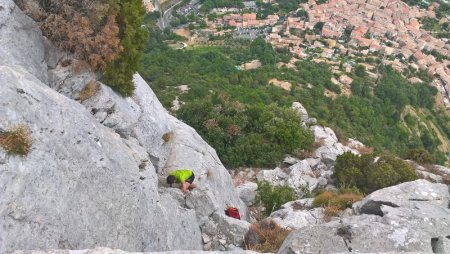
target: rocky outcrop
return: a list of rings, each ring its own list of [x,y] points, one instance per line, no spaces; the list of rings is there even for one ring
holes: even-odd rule
[[[186,250],[182,251],[176,251],[154,252],[129,252],[117,249],[112,249],[103,247],[99,247],[94,249],[76,250],[53,250],[43,251],[21,250],[13,252],[13,254],[164,254],[162,253],[169,254],[203,254],[201,253],[208,254],[255,254],[258,252],[251,251],[235,250],[225,251],[227,252],[221,251],[190,251]]]
[[[309,198],[290,202],[285,204],[278,210],[274,212],[270,215],[270,218],[282,227],[294,230],[295,229],[299,229],[311,225],[321,224],[324,223],[324,208],[312,208],[313,199]]]
[[[15,249],[33,249],[64,248],[77,249],[93,247],[100,245],[136,251],[149,250],[167,250],[177,248],[181,244],[188,249],[201,249],[200,231],[196,220],[194,211],[180,208],[168,199],[162,199],[158,194],[158,178],[152,163],[142,165],[142,161],[149,160],[148,155],[135,139],[124,140],[116,133],[98,123],[83,106],[55,92],[23,69],[0,66],[0,74],[2,106],[0,108],[1,128],[5,129],[18,124],[26,124],[30,129],[33,143],[31,152],[25,157],[7,155],[0,167],[0,186],[2,186],[2,198],[0,204],[0,253],[10,252]],[[181,224],[183,220],[195,222],[188,226]],[[166,225],[173,225],[168,231]]]
[[[354,209],[358,215],[354,216],[347,216],[335,221],[318,225],[309,225],[291,233],[280,248],[279,253],[303,253],[364,252],[415,252],[438,253],[449,253],[450,221],[449,196],[448,185],[431,183],[425,180],[416,180],[376,191],[354,205]]]
[[[321,146],[315,150],[314,155],[315,158],[319,158],[326,164],[332,164],[336,161],[337,156],[342,154],[345,152],[351,152],[356,154],[360,154],[356,149],[346,146],[339,142],[339,141],[333,130],[327,127],[317,126],[311,126],[310,128],[314,135],[316,144]]]
[[[238,186],[236,189],[241,199],[245,204],[249,206],[253,205],[256,196],[257,184],[252,182],[248,182]]]
[[[14,3],[12,0],[0,0],[0,65],[17,66],[21,66],[41,81],[45,83],[47,82],[47,66],[44,60],[44,47],[42,34],[40,30],[33,20],[22,12]]]
[[[361,201],[354,204],[354,210],[358,213],[366,214],[385,215],[382,209],[387,207],[418,210],[428,207],[432,210],[441,211],[441,208],[447,209],[449,206],[450,195],[448,186],[441,184],[435,184],[428,181],[420,179],[412,182],[408,182],[382,189],[374,192],[370,194]],[[433,214],[425,213],[425,216],[435,217],[440,215],[432,213]],[[416,216],[422,216],[419,212]],[[443,213],[448,215],[448,213]]]
[[[135,93],[131,98],[123,98],[117,95],[108,87],[100,83],[87,95],[79,96],[86,85],[97,80],[96,74],[86,70],[74,73],[74,67],[61,62],[62,52],[52,52],[52,46],[46,42],[44,55],[43,38],[33,21],[27,17],[9,0],[0,0],[0,82],[3,86],[0,90],[0,131],[20,124],[28,126],[33,143],[30,153],[23,157],[7,154],[0,147],[0,184],[1,188],[0,207],[0,253],[8,253],[17,249],[83,249],[105,246],[131,251],[173,250],[182,248],[186,250],[200,250],[204,248],[231,249],[241,247],[243,237],[234,237],[245,234],[249,227],[247,222],[224,217],[223,211],[228,202],[238,207],[243,218],[247,217],[246,207],[233,187],[230,175],[221,163],[215,151],[190,127],[168,114],[145,81],[138,75],[134,75]],[[194,171],[198,188],[185,195],[178,189],[165,186],[165,176],[173,169],[188,168]],[[214,233],[221,232],[219,237],[202,232],[206,224],[215,224]],[[203,243],[207,237],[213,238],[208,246]],[[47,65],[51,68],[47,85]]]

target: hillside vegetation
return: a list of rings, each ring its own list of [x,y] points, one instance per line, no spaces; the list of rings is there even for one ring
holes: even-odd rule
[[[272,146],[270,135],[262,134],[261,138],[249,138],[254,129],[246,128],[248,116],[243,117],[235,112],[227,113],[231,105],[238,105],[244,109],[255,107],[262,111],[280,110],[291,106],[292,102],[297,101],[301,102],[312,116],[317,118],[320,124],[332,127],[341,138],[353,137],[374,148],[376,152],[388,151],[396,155],[402,155],[413,149],[424,149],[434,156],[438,164],[446,161],[445,153],[449,151],[448,142],[450,135],[450,116],[434,106],[437,89],[425,84],[412,84],[390,67],[379,65],[377,69],[381,77],[377,80],[370,79],[361,68],[355,68],[355,72],[349,74],[354,80],[351,86],[352,97],[340,95],[335,99],[325,96],[325,91],[333,91],[337,96],[341,93],[340,88],[331,82],[333,75],[328,64],[305,61],[296,62],[294,68],[276,67],[276,62],[288,62],[291,56],[284,50],[275,50],[261,39],[252,41],[222,38],[224,46],[207,46],[184,50],[173,50],[164,45],[164,40],[181,39],[167,31],[161,32],[154,30],[151,34],[143,60],[143,76],[151,85],[166,108],[172,108],[172,101],[176,98],[185,103],[176,114],[187,123],[195,127],[200,134],[217,150],[220,157],[228,166],[237,166],[266,165],[256,158],[261,155],[256,152],[259,143]],[[290,148],[306,149],[309,143],[308,136],[299,144],[278,142],[273,148],[280,147],[287,148],[276,152],[268,158],[280,160],[282,153],[295,152]],[[411,108],[418,112],[424,112],[422,121],[427,127],[417,123],[404,124],[404,108]],[[259,60],[264,64],[261,68],[250,70],[241,70],[236,66],[255,59]],[[267,83],[273,78],[290,82],[293,86],[290,92]],[[214,119],[218,121],[221,131],[210,127]],[[239,131],[230,135],[228,130],[233,125],[238,126]],[[190,89],[186,92],[180,92],[179,85],[187,85]],[[258,124],[262,131],[264,124]],[[235,155],[230,154],[232,150],[236,151]],[[242,141],[245,136],[247,141]]]
[[[147,39],[147,30],[141,27],[144,20],[145,11],[141,0],[39,0],[16,0],[17,4],[40,25],[43,34],[57,46],[65,51],[70,53],[76,58],[87,64],[93,69],[103,72],[106,83],[119,93],[125,96],[131,95],[134,89],[132,81],[132,76],[138,69],[144,44]]]

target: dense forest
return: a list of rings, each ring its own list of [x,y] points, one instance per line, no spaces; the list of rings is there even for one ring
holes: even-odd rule
[[[381,78],[372,81],[361,68],[355,68],[354,72],[349,74],[354,80],[351,86],[353,96],[338,96],[335,100],[323,94],[326,89],[340,95],[340,88],[331,82],[333,75],[328,64],[305,61],[300,61],[295,64],[295,68],[276,67],[275,63],[288,61],[290,56],[287,50],[275,50],[261,39],[251,41],[227,38],[222,46],[207,46],[184,50],[173,50],[165,45],[164,40],[182,39],[168,31],[162,32],[155,30],[151,32],[142,62],[143,66],[142,75],[151,85],[166,108],[172,108],[172,102],[176,97],[184,103],[180,110],[173,113],[192,126],[217,150],[220,157],[229,166],[268,166],[281,159],[284,153],[294,153],[299,150],[307,150],[312,143],[309,133],[300,130],[269,133],[275,129],[293,130],[288,126],[295,125],[288,109],[295,100],[301,102],[312,116],[317,118],[320,124],[332,127],[342,139],[349,137],[355,138],[372,147],[378,152],[389,151],[396,155],[404,155],[415,149],[423,149],[429,152],[438,163],[445,163],[446,155],[439,148],[441,141],[438,136],[447,141],[450,136],[450,117],[444,112],[438,112],[435,106],[436,88],[423,84],[411,84],[401,75],[388,66],[379,65],[378,70]],[[290,92],[267,83],[272,78],[288,81],[294,85]],[[236,66],[257,58],[263,64],[261,68],[250,70],[241,70]],[[183,93],[177,88],[181,85],[187,85],[190,91]],[[269,122],[262,115],[269,117],[278,116],[276,122]],[[298,142],[290,137],[302,137],[302,142]],[[266,146],[273,148],[265,151]]]

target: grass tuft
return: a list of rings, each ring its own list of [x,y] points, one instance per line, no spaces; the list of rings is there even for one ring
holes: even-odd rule
[[[8,130],[4,132],[0,133],[0,146],[9,154],[25,156],[29,153],[32,144],[32,140],[30,132],[27,126],[22,124]]]
[[[264,220],[251,225],[249,230],[245,236],[245,249],[251,250],[263,253],[269,252],[274,253],[279,249],[287,236],[291,231],[287,229],[281,227],[271,220]]]
[[[80,101],[82,102],[90,98],[96,94],[100,89],[100,85],[94,80],[91,80],[80,92],[79,98],[80,96]]]
[[[173,131],[169,131],[169,132],[164,133],[162,137],[162,138],[166,143],[172,141],[174,137],[174,133]]]

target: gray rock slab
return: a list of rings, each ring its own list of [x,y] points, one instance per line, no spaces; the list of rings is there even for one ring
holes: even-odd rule
[[[166,166],[161,174],[167,175],[171,170],[179,168],[187,168],[193,170],[196,177],[194,182],[197,183],[199,190],[210,192],[208,196],[212,198],[212,202],[219,211],[225,210],[227,204],[232,204],[239,209],[242,218],[247,220],[247,207],[241,199],[233,186],[231,176],[219,159],[214,149],[207,144],[194,129],[172,116],[168,115],[170,125],[169,127],[174,133],[173,139],[169,145],[169,154]]]
[[[94,81],[99,79],[99,75],[87,69],[83,69],[75,73],[72,66],[77,64],[77,60],[72,59],[72,65],[65,66],[58,65],[53,69],[49,69],[48,74],[48,85],[54,90],[74,100],[80,100],[79,96],[81,91],[89,82]]]
[[[255,200],[257,187],[258,187],[256,183],[250,182],[246,182],[248,183],[245,183],[236,187],[236,191],[237,191],[239,196],[243,201],[246,205],[251,206],[254,202]]]
[[[306,203],[303,207],[300,202],[294,201],[284,205],[278,210],[274,212],[270,215],[270,218],[282,227],[290,229],[299,229],[306,226],[319,224],[324,223],[324,209],[322,208],[307,209]]]
[[[174,251],[156,252],[129,252],[118,249],[112,249],[104,247],[98,247],[94,249],[74,250],[49,250],[45,251],[29,250],[18,250],[12,253],[17,254],[161,254],[165,253],[170,254],[203,254],[201,253],[208,254],[238,254],[242,253],[247,254],[256,254],[259,252],[239,250],[235,251],[221,251],[223,252],[215,251],[203,251],[181,250]]]
[[[36,23],[19,9],[12,0],[0,0],[0,65],[17,66],[22,66],[41,81],[47,84],[47,66],[44,59],[44,53],[45,53],[42,34]]]
[[[272,185],[285,185],[289,175],[287,174],[281,169],[277,167],[278,168],[276,168],[272,170],[262,170],[257,173],[256,177],[258,182],[266,181],[270,183]]]
[[[381,205],[387,205],[393,207],[406,207],[410,208],[418,203],[432,204],[441,207],[448,208],[450,196],[448,186],[444,184],[432,183],[426,180],[420,179],[415,181],[402,183],[398,185],[385,188],[376,191],[370,194],[361,201],[354,204],[354,209],[359,213],[373,214],[382,215]]]
[[[142,162],[149,159],[142,147],[134,140],[125,141],[114,131],[100,124],[82,105],[59,94],[41,82],[22,68],[4,66],[0,66],[0,82],[3,86],[0,90],[0,128],[4,129],[24,123],[29,127],[33,143],[30,153],[25,157],[6,155],[0,165],[0,253],[7,253],[19,249],[80,249],[106,246],[133,251],[160,250],[171,250],[181,247],[201,249],[201,238],[199,230],[192,228],[196,220],[195,213],[178,208],[177,202],[161,198],[158,193],[158,179],[152,164],[141,166]],[[186,221],[194,223],[185,226]]]
[[[335,221],[329,223],[313,226],[308,226],[295,231],[288,236],[278,252],[279,253],[334,253],[339,252],[366,253],[393,252],[422,252],[431,253],[434,251],[430,240],[436,235],[447,234],[449,230],[443,227],[437,228],[439,221],[430,222],[416,221],[402,223],[398,220],[396,224],[386,224],[381,217],[370,215],[344,217],[341,222]]]

